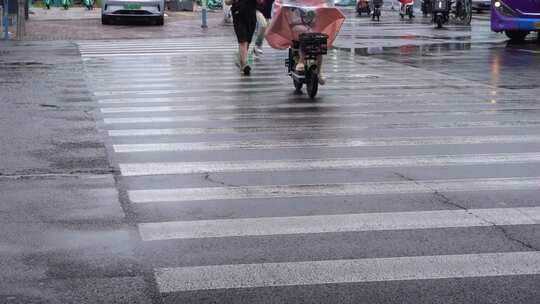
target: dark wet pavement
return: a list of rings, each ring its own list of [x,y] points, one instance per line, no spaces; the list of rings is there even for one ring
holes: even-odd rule
[[[350,19],[337,45],[326,57],[324,70],[328,81],[314,101],[295,93],[283,63],[285,52],[266,49],[264,56],[253,64],[253,76],[242,77],[233,63],[235,49],[233,37],[155,40],[77,41],[83,62],[70,44],[55,44],[53,72],[39,73],[39,68],[15,67],[3,60],[2,76],[19,75],[16,83],[36,79],[51,86],[27,91],[28,112],[12,99],[7,103],[24,118],[40,113],[34,124],[21,124],[16,115],[3,117],[15,143],[22,138],[27,142],[8,147],[2,191],[8,193],[2,207],[2,252],[7,286],[0,288],[0,300],[10,303],[509,303],[537,303],[540,280],[540,130],[537,71],[540,48],[539,44],[507,45],[502,36],[489,33],[485,21],[476,20],[472,28],[454,27],[442,32],[420,21],[403,27],[398,20],[374,26]],[[382,32],[374,37],[370,30],[355,31],[365,24]],[[37,56],[40,44],[30,47],[27,59]],[[403,45],[399,32],[416,37]],[[59,83],[43,82],[42,74]],[[376,53],[365,51],[367,46],[379,48]],[[10,96],[27,96],[12,89]]]
[[[135,256],[133,229],[126,224],[114,178],[114,169],[109,165],[102,137],[97,130],[94,115],[96,108],[91,92],[87,88],[81,60],[75,45],[66,42],[44,43],[25,42],[20,44],[2,44],[0,59],[0,127],[2,131],[0,168],[0,303],[147,303],[147,289],[143,277],[143,268]]]

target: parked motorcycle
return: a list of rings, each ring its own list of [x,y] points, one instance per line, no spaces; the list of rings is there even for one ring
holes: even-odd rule
[[[431,0],[422,0],[421,7],[422,12],[424,17],[429,16],[427,15],[432,14],[433,1]]]
[[[411,19],[414,18],[414,0],[400,0],[400,5],[401,3],[400,10],[400,16],[402,20],[403,20],[405,16],[408,16],[410,20]]]
[[[437,28],[442,28],[443,24],[447,24],[449,21],[449,17],[451,9],[451,1],[449,0],[433,0],[432,11],[433,17],[431,21],[437,25]]]

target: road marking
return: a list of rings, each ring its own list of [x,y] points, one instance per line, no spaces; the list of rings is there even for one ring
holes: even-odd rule
[[[262,113],[226,114],[192,115],[166,116],[160,116],[124,117],[104,118],[104,124],[118,124],[151,123],[182,122],[203,121],[231,121],[251,119],[271,119],[269,120],[281,119],[327,118],[360,117],[382,117],[392,115],[421,116],[433,116],[437,115],[454,116],[481,115],[496,115],[509,114],[521,112],[540,112],[540,109],[534,108],[509,108],[505,109],[493,109],[470,111],[436,111],[432,110],[420,111],[397,111],[395,110],[364,112],[317,113]]]
[[[528,208],[509,208],[429,211],[374,213],[328,215],[231,219],[142,223],[138,225],[141,238],[145,241],[167,240],[174,239],[191,239],[229,237],[260,236],[350,232],[396,230],[453,228],[464,227],[477,227],[499,225],[531,225],[540,224],[540,207],[532,207]]]
[[[500,136],[444,136],[422,137],[393,137],[377,138],[355,139],[339,139],[329,138],[323,139],[289,140],[265,140],[243,141],[215,142],[196,142],[174,143],[126,144],[116,144],[112,147],[116,153],[162,152],[237,150],[272,149],[285,149],[314,147],[335,148],[371,147],[394,146],[444,145],[500,144],[519,143],[536,143],[540,142],[540,135],[502,135]]]
[[[265,133],[291,134],[302,133],[313,133],[318,134],[326,132],[360,131],[368,129],[442,129],[454,128],[456,129],[475,128],[502,128],[533,127],[540,126],[540,121],[518,121],[514,122],[510,121],[484,121],[482,122],[471,122],[431,123],[390,124],[346,125],[338,126],[323,126],[312,124],[304,125],[300,123],[291,124],[280,124],[280,126],[246,126],[230,128],[166,128],[144,129],[116,129],[108,131],[109,136],[114,137],[156,136],[171,135],[189,135],[212,134],[232,134]]]
[[[288,198],[299,197],[315,197],[388,194],[417,193],[431,193],[435,191],[443,192],[484,191],[521,190],[540,190],[540,177],[533,177],[529,178],[503,178],[469,179],[410,181],[388,182],[375,182],[340,184],[314,184],[247,186],[188,188],[141,190],[128,190],[130,200],[134,203],[176,202],[217,200],[250,199]]]
[[[246,88],[240,88],[231,86],[230,88],[214,88],[210,87],[198,89],[154,90],[134,90],[128,91],[124,90],[94,91],[94,95],[99,97],[108,96],[113,96],[131,94],[143,96],[146,95],[161,95],[182,94],[193,93],[216,92],[221,92],[225,93],[232,92],[252,92],[256,93],[275,92],[276,86]],[[362,89],[367,90],[394,89],[413,89],[417,90],[426,89],[433,89],[433,84],[398,84],[394,83],[386,84],[374,84],[364,83],[367,85]],[[468,83],[459,84],[455,83],[449,86],[449,88],[457,89],[474,88],[485,88],[485,84],[480,84],[468,82]],[[353,89],[357,90],[359,86],[354,86],[332,86],[331,89]],[[237,70],[231,69],[231,73],[237,73]],[[203,73],[199,73],[198,75],[206,75]]]
[[[99,110],[105,114],[130,113],[162,112],[183,111],[212,111],[250,109],[254,110],[263,109],[307,109],[330,108],[359,107],[364,107],[375,104],[371,102],[355,102],[351,101],[338,103],[328,102],[323,103],[303,102],[293,103],[287,102],[283,103],[247,105],[225,105],[221,104],[209,105],[201,105],[193,104],[177,106],[143,106],[103,107]],[[467,105],[469,111],[479,111],[486,110],[494,106],[487,102],[481,103],[477,101],[475,102],[463,102],[455,104],[449,106],[462,108]],[[435,106],[439,109],[443,106],[448,106],[448,102],[443,103],[435,102],[424,102],[420,103],[408,104],[411,106],[423,107],[424,111],[427,106]],[[513,108],[505,108],[509,110]]]
[[[247,264],[207,266],[172,268],[160,268],[155,270],[155,275],[159,291],[163,293],[203,290],[281,286],[372,282],[461,278],[524,275],[540,274],[540,252],[534,251],[515,252],[406,257],[358,259],[279,263]]]
[[[133,176],[179,174],[223,173],[240,172],[262,172],[291,171],[328,170],[392,167],[423,167],[446,166],[486,165],[507,164],[540,163],[540,153],[516,153],[512,154],[484,154],[462,155],[430,155],[391,157],[381,157],[338,159],[306,159],[284,160],[269,160],[194,162],[163,162],[141,163],[119,163],[120,171],[123,176]]]
[[[182,102],[180,103],[203,101],[208,102],[212,102],[212,100],[208,100],[208,96],[180,96],[176,97],[141,97],[119,98],[113,98],[99,99],[98,103],[102,104],[147,103],[175,103]],[[386,96],[378,94],[350,93],[345,92],[345,93],[339,95],[343,97],[354,97],[359,99],[370,98],[370,99],[377,98],[389,98],[389,97],[397,99],[406,98],[420,98],[426,96],[435,96],[429,92],[415,93],[398,92],[390,93]],[[220,96],[220,101],[224,100],[229,101],[244,101],[253,100],[257,97],[241,95],[233,95],[231,96]],[[265,96],[282,99],[290,99],[292,96],[285,95],[281,92],[275,92],[267,94]],[[459,95],[459,98],[464,98],[467,96]],[[458,96],[457,94],[453,96]]]

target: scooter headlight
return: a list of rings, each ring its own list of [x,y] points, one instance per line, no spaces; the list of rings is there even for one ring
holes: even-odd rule
[[[514,10],[505,4],[503,1],[499,0],[494,0],[492,3],[494,9],[501,14],[505,16],[514,17],[518,16],[518,13]]]

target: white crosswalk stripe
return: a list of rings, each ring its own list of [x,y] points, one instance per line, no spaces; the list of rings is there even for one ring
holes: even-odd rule
[[[338,140],[329,138],[327,139],[312,139],[306,142],[292,141],[252,141],[232,142],[210,143],[206,142],[184,143],[167,143],[145,144],[123,144],[113,145],[115,152],[120,153],[149,152],[156,151],[160,152],[169,151],[200,151],[209,150],[214,151],[240,149],[267,149],[290,148],[323,147],[354,147],[377,146],[399,146],[432,145],[452,145],[475,144],[500,143],[517,143],[540,142],[540,136],[517,136],[495,136],[473,137],[469,136],[453,137],[429,137],[397,138],[365,139],[361,140],[349,139]]]
[[[443,192],[478,191],[523,190],[539,190],[540,178],[535,178],[475,179],[451,180],[410,181],[394,182],[373,182],[358,184],[325,184],[277,185],[265,186],[221,187],[189,188],[146,190],[130,190],[130,198],[135,203],[148,203],[178,201],[243,199],[266,198],[309,197],[317,196],[352,195],[390,194],[401,193],[429,193],[435,190]]]
[[[372,259],[343,260],[285,263],[249,264],[158,269],[156,275],[157,281],[160,291],[165,292],[233,288],[244,288],[307,285],[341,283],[410,280],[503,276],[535,274],[540,273],[540,252],[509,252],[504,253],[437,256],[407,257]]]
[[[418,156],[413,159],[409,157],[377,157],[350,159],[310,159],[288,160],[241,161],[231,162],[173,162],[151,163],[124,163],[119,165],[123,176],[128,176],[182,174],[192,174],[224,172],[257,172],[294,171],[349,169],[388,167],[419,167],[463,165],[491,165],[501,163],[509,164],[518,163],[540,163],[540,154],[536,153],[496,154],[454,155],[440,155]]]
[[[540,276],[540,250],[533,241],[520,240],[522,230],[539,236],[540,216],[537,194],[540,190],[540,128],[538,104],[510,90],[496,90],[488,85],[366,57],[353,57],[332,49],[326,58],[328,82],[315,102],[293,94],[292,85],[283,68],[284,51],[266,49],[261,61],[255,61],[252,78],[243,77],[231,62],[237,56],[234,38],[212,38],[78,42],[107,136],[112,157],[121,174],[119,181],[125,188],[130,212],[143,244],[140,254],[150,261],[158,292],[165,296],[187,293],[188,298],[212,299],[212,293],[230,289],[230,303],[246,303],[238,289],[251,289],[253,295],[268,287],[285,287],[360,284],[403,281],[428,281],[445,286],[458,279],[484,280],[522,276]],[[373,237],[378,242],[399,239],[382,253],[368,243],[357,244],[342,240],[348,237]],[[470,244],[468,239],[456,237],[457,231],[482,239],[483,244]],[[425,247],[404,249],[413,236]],[[444,240],[429,239],[431,233],[444,234]],[[283,303],[295,303],[295,290]],[[417,76],[414,82],[400,76],[406,73]],[[442,98],[436,89],[443,88],[450,97]]]
[[[300,234],[315,233],[329,233],[353,231],[367,231],[390,230],[444,228],[501,225],[527,225],[540,224],[540,207],[532,208],[506,208],[430,211],[387,213],[378,213],[335,215],[244,219],[225,220],[168,222],[156,223],[141,223],[139,227],[142,239],[147,241],[155,240],[203,238],[243,236]]]

